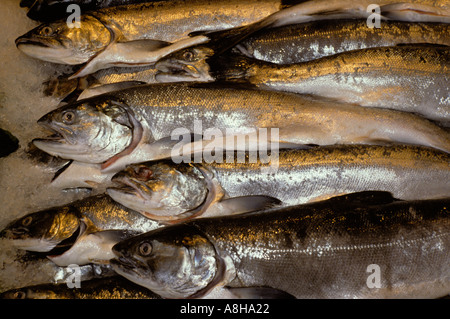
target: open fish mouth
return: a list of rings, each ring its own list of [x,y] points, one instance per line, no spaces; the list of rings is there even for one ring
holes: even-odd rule
[[[155,64],[155,68],[159,71],[157,72],[156,77],[159,82],[164,82],[165,79],[172,80],[172,77],[185,77],[197,79],[201,77],[202,75],[198,68],[190,64],[186,64],[174,61],[162,61]]]
[[[123,176],[119,173],[119,174],[115,176],[110,180],[118,186],[114,187],[110,187],[107,191],[114,199],[114,195],[136,197],[137,197],[143,200],[147,200],[147,196],[142,189],[147,187],[138,181],[136,181],[127,177]]]

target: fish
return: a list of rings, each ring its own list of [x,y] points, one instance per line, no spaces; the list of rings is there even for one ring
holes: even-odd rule
[[[450,46],[450,39],[446,36],[450,31],[450,24],[440,23],[415,23],[400,21],[383,21],[380,28],[368,28],[366,20],[332,20],[328,21],[317,21],[261,30],[242,41],[235,47],[234,51],[251,58],[278,64],[289,64],[309,61],[347,51],[370,48],[394,46],[399,44],[430,43]]]
[[[67,17],[71,11],[67,11],[69,5],[77,5],[81,12],[94,11],[103,8],[107,8],[116,6],[159,1],[157,0],[150,1],[148,0],[105,0],[101,1],[93,0],[22,0],[19,6],[28,8],[27,17],[34,20],[42,22],[49,22]]]
[[[155,220],[163,220],[169,218],[178,222],[185,220],[202,209],[201,217],[212,217],[245,212],[242,208],[261,200],[257,195],[263,195],[280,200],[279,206],[291,206],[321,200],[338,195],[362,191],[377,190],[389,191],[396,198],[404,200],[419,200],[450,197],[450,155],[430,148],[402,145],[383,146],[373,145],[334,145],[301,150],[280,150],[276,157],[271,155],[271,161],[276,161],[277,169],[275,174],[269,174],[263,170],[273,164],[252,154],[237,154],[230,159],[225,158],[221,162],[183,163],[177,164],[170,160],[133,164],[115,175],[112,180],[116,185],[107,189],[108,195],[117,202]],[[215,196],[214,200],[208,201],[208,196]]]
[[[0,299],[160,299],[160,297],[144,287],[135,284],[118,275],[111,277],[91,280],[82,282],[79,288],[69,288],[66,283],[62,284],[44,284],[8,290],[0,294]]]
[[[32,144],[48,154],[85,163],[100,164],[99,170],[103,173],[121,170],[130,164],[169,158],[179,161],[193,153],[210,156],[227,150],[240,151],[258,151],[262,153],[268,149],[291,148],[307,148],[313,145],[401,143],[429,146],[448,152],[450,148],[449,132],[435,124],[417,115],[380,108],[369,108],[291,93],[269,91],[211,83],[202,84],[178,83],[174,84],[142,85],[101,95],[62,106],[48,113],[38,120],[38,124],[53,133],[49,138],[35,138]]]
[[[86,63],[69,78],[82,77],[99,70],[113,66],[150,65],[166,55],[178,50],[198,44],[207,42],[211,39],[206,34],[188,35],[201,31],[214,31],[247,26],[252,30],[248,35],[259,29],[270,26],[280,26],[320,19],[368,17],[371,13],[366,10],[373,1],[361,0],[356,3],[348,0],[328,1],[319,0],[303,2],[296,4],[289,0],[286,6],[283,0],[251,0],[244,2],[225,1],[213,2],[202,0],[177,1],[146,3],[106,8],[84,14],[79,17],[79,27],[74,27],[64,19],[42,24],[16,39],[17,48],[29,56],[49,62],[76,65]],[[398,20],[433,21],[450,22],[450,11],[430,4],[428,0],[417,1],[405,8],[397,6],[398,2],[391,0],[384,0],[377,3],[391,6],[388,12]],[[414,17],[407,15],[412,12]]]
[[[390,193],[373,191],[345,195],[318,202],[232,216],[198,219],[162,228],[127,239],[115,245],[112,250],[116,256],[110,263],[116,272],[133,282],[149,289],[164,298],[206,298],[220,288],[233,294],[233,289],[246,298],[258,298],[258,287],[280,291],[297,298],[437,298],[447,295],[450,290],[450,271],[448,264],[450,241],[449,198],[444,199],[403,201],[393,198]]]
[[[209,40],[208,36],[204,35],[189,37],[189,33],[201,31],[215,31],[250,25],[259,21],[283,8],[282,0],[250,0],[245,2],[224,0],[214,2],[203,0],[175,0],[127,5],[101,9],[83,14],[79,18],[79,27],[71,28],[65,19],[42,24],[16,39],[16,45],[19,50],[32,57],[54,63],[77,65],[85,63],[71,78],[81,77],[111,66],[150,65],[158,59],[174,50]]]
[[[221,55],[207,61],[207,67],[184,67],[182,72],[178,66],[174,67],[174,77],[178,80],[202,81],[209,78],[213,81],[240,81],[254,85],[261,89],[275,90],[320,96],[366,107],[380,107],[418,114],[429,119],[450,126],[450,89],[448,85],[450,78],[450,46],[415,44],[417,45],[400,45],[392,47],[379,47],[348,51],[306,62],[281,65],[240,56]],[[204,72],[209,69],[208,74],[199,76],[196,72]],[[185,66],[190,64],[183,62]]]
[[[82,199],[66,205],[28,214],[12,222],[0,232],[0,238],[10,241],[12,245],[18,249],[43,253],[58,266],[67,266],[71,264],[83,265],[94,262],[105,264],[111,255],[111,246],[127,237],[159,227],[159,224],[143,216],[116,203],[108,196],[102,194]]]

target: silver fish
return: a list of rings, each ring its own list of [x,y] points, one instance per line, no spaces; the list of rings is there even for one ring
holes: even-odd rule
[[[102,95],[60,107],[42,117],[38,123],[55,133],[51,138],[34,140],[34,145],[52,155],[87,163],[100,164],[103,171],[121,170],[128,164],[166,158],[178,158],[195,153],[211,154],[223,150],[256,151],[314,144],[318,145],[376,143],[383,141],[423,145],[446,151],[450,150],[450,134],[442,128],[416,115],[387,109],[363,107],[288,93],[199,84],[162,84],[158,85],[143,85]]]
[[[60,266],[66,266],[72,264],[82,265],[93,262],[104,262],[109,260],[112,246],[124,238],[159,227],[158,223],[150,220],[137,213],[114,202],[107,196],[99,195],[74,202],[69,205],[54,208],[29,214],[11,223],[1,232],[0,237],[9,241],[17,248],[29,251],[44,252],[48,258]]]
[[[281,150],[276,159],[277,169],[275,174],[269,174],[263,170],[274,163],[263,162],[254,154],[237,155],[220,163],[185,163],[175,164],[171,160],[130,165],[123,171],[115,175],[112,180],[118,185],[107,189],[108,194],[116,201],[143,214],[151,219],[177,221],[189,218],[202,210],[203,217],[219,216],[244,212],[249,206],[255,206],[263,198],[254,195],[263,195],[279,199],[284,206],[295,205],[320,200],[341,194],[360,191],[377,190],[389,191],[397,198],[407,200],[441,198],[450,196],[450,158],[449,154],[427,148],[401,145],[389,146],[361,145],[322,146],[306,150]]]
[[[278,64],[288,64],[309,61],[347,51],[377,47],[394,46],[398,44],[429,43],[445,45],[450,45],[450,39],[447,35],[450,31],[450,25],[443,23],[415,23],[396,21],[383,21],[380,28],[368,28],[366,20],[333,20],[329,21],[318,21],[262,30],[244,40],[236,46],[236,51],[249,57]]]
[[[385,192],[364,192],[351,194],[314,203],[234,216],[198,219],[188,222],[166,227],[122,241],[112,248],[116,256],[111,263],[116,272],[134,282],[148,288],[164,298],[201,298],[212,294],[218,286],[227,289],[232,293],[234,289],[246,296],[259,297],[252,287],[266,287],[300,298],[435,298],[447,295],[450,290],[450,270],[448,266],[450,243],[449,199],[414,201],[397,201]]]
[[[80,15],[79,27],[71,28],[65,19],[43,24],[25,34],[16,40],[16,44],[19,49],[30,56],[50,62],[75,65],[90,61],[72,77],[81,77],[107,67],[151,64],[164,55],[195,43],[201,43],[208,40],[207,36],[188,37],[193,31],[212,31],[244,26],[260,20],[283,8],[282,0],[250,0],[245,2],[224,0],[217,1],[199,0],[176,0],[170,1],[154,2],[107,8]]]
[[[220,57],[219,61],[209,63],[213,77],[219,80],[244,81],[263,89],[276,90],[321,96],[348,103],[352,103],[367,107],[381,107],[419,114],[429,119],[450,125],[450,89],[448,84],[450,80],[450,46],[404,45],[400,46],[373,48],[349,51],[298,64],[278,65],[242,57],[230,58],[230,68],[226,66],[227,56]]]

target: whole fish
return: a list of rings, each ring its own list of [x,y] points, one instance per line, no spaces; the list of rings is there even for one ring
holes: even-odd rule
[[[153,219],[181,220],[197,214],[199,209],[203,211],[203,216],[217,216],[242,212],[249,205],[256,205],[255,201],[263,200],[254,195],[264,195],[279,199],[282,205],[296,205],[346,193],[373,190],[389,191],[397,198],[405,200],[441,198],[450,196],[450,158],[449,154],[426,148],[400,145],[390,146],[362,145],[345,145],[313,148],[308,150],[281,150],[276,158],[277,169],[275,174],[269,174],[263,170],[274,164],[261,161],[256,155],[248,154],[241,159],[239,154],[228,160],[210,163],[185,163],[175,164],[171,160],[130,165],[123,171],[114,176],[112,180],[118,186],[107,189],[108,194],[116,201]]]
[[[208,77],[217,81],[240,81],[252,84],[261,89],[276,90],[321,96],[348,103],[352,103],[367,107],[381,107],[420,114],[429,119],[450,124],[450,89],[448,84],[450,80],[450,46],[420,45],[402,45],[391,47],[380,47],[349,51],[301,63],[281,65],[240,56],[223,55],[208,60],[208,74],[199,76],[196,70],[203,70],[194,66],[182,68],[187,74],[180,77],[180,68],[176,65],[174,69],[174,78],[182,80],[190,79],[191,81],[202,80]],[[171,63],[159,62],[157,67],[166,66]]]
[[[77,201],[69,205],[54,208],[25,215],[7,226],[0,234],[0,238],[8,240],[17,248],[29,251],[44,252],[47,257],[60,266],[66,266],[72,264],[82,265],[92,262],[104,262],[109,259],[112,245],[127,237],[159,227],[158,223],[150,220],[137,213],[118,204],[105,195],[98,195]]]
[[[194,43],[200,43],[208,40],[208,36],[187,37],[194,31],[212,31],[244,26],[260,20],[280,10],[283,6],[282,0],[251,0],[243,2],[235,0],[231,1],[227,0],[214,1],[204,0],[176,0],[170,1],[153,2],[107,8],[82,14],[79,21],[80,25],[74,28],[69,25],[65,19],[43,24],[30,31],[16,40],[16,44],[19,49],[30,56],[50,62],[75,65],[90,62],[76,73],[77,77],[84,76],[101,69],[113,66],[124,66],[150,64],[166,54]]]
[[[148,288],[164,298],[198,298],[211,296],[217,287],[228,288],[231,294],[235,290],[247,297],[258,297],[257,286],[282,291],[297,298],[437,298],[448,294],[450,290],[450,270],[448,266],[450,243],[450,228],[449,199],[413,201],[397,201],[385,192],[366,192],[346,195],[319,202],[227,217],[203,218],[163,228],[133,237],[117,244],[113,248],[116,258],[111,260],[112,266],[119,274],[136,283]]]
[[[45,284],[9,290],[0,294],[0,299],[160,299],[160,297],[143,287],[132,283],[124,278],[119,276],[89,280],[81,283],[79,288],[70,288],[65,284]]]
[[[442,128],[414,114],[379,108],[368,108],[289,93],[200,84],[160,84],[156,85],[143,85],[105,94],[60,107],[44,116],[37,122],[54,133],[50,138],[33,140],[38,148],[52,155],[87,163],[100,164],[103,171],[121,170],[128,164],[166,158],[171,158],[181,161],[185,155],[190,157],[191,153],[210,154],[226,150],[243,150],[263,152],[268,149],[300,147],[311,144],[321,145],[342,144],[371,144],[385,141],[429,146],[448,152],[450,148],[450,134]]]

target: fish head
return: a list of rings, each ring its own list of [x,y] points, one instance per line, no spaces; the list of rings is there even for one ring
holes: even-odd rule
[[[80,225],[80,220],[78,212],[68,207],[63,208],[51,209],[29,214],[13,222],[4,229],[0,234],[0,238],[11,241],[16,248],[30,251],[41,252],[49,252],[65,240],[77,235]]]
[[[75,160],[86,163],[102,163],[125,149],[131,143],[134,128],[129,119],[129,115],[125,105],[109,99],[103,99],[99,100],[83,100],[62,106],[48,113],[38,120],[38,124],[54,133],[52,136],[43,139],[41,138],[33,140],[34,145],[38,148],[54,156],[58,156],[62,158]]]
[[[156,80],[159,82],[182,82],[186,81],[190,82],[194,81],[203,82],[208,82],[213,80],[209,74],[209,66],[207,60],[210,57],[214,54],[215,51],[205,46],[196,46],[177,51],[163,58],[156,63],[155,68],[159,71],[156,75]]]
[[[74,65],[80,64],[86,62],[110,43],[112,39],[112,35],[109,29],[102,23],[94,17],[87,15],[80,16],[80,27],[70,27],[66,20],[59,20],[54,22],[42,24],[16,39],[15,43],[18,49],[30,56],[42,60],[55,63]]]
[[[160,162],[152,162],[128,165],[127,168],[113,176],[112,181],[116,183],[117,187],[112,187],[107,189],[108,194],[116,201],[129,208],[142,212],[146,212],[146,216],[151,216],[152,219],[176,218],[176,215],[196,208],[204,202],[208,193],[208,189],[205,178],[199,170],[193,165],[176,164],[170,161],[162,161]]]
[[[19,288],[6,291],[0,294],[0,299],[56,299],[61,299],[64,297],[60,294],[55,293],[51,288],[25,287],[23,288]]]
[[[186,298],[198,293],[204,289],[208,289],[215,280],[219,268],[214,247],[212,243],[194,227],[187,224],[180,224],[173,226],[166,227],[127,239],[115,245],[112,250],[116,257],[110,261],[114,270],[131,281],[147,288],[164,298]]]

